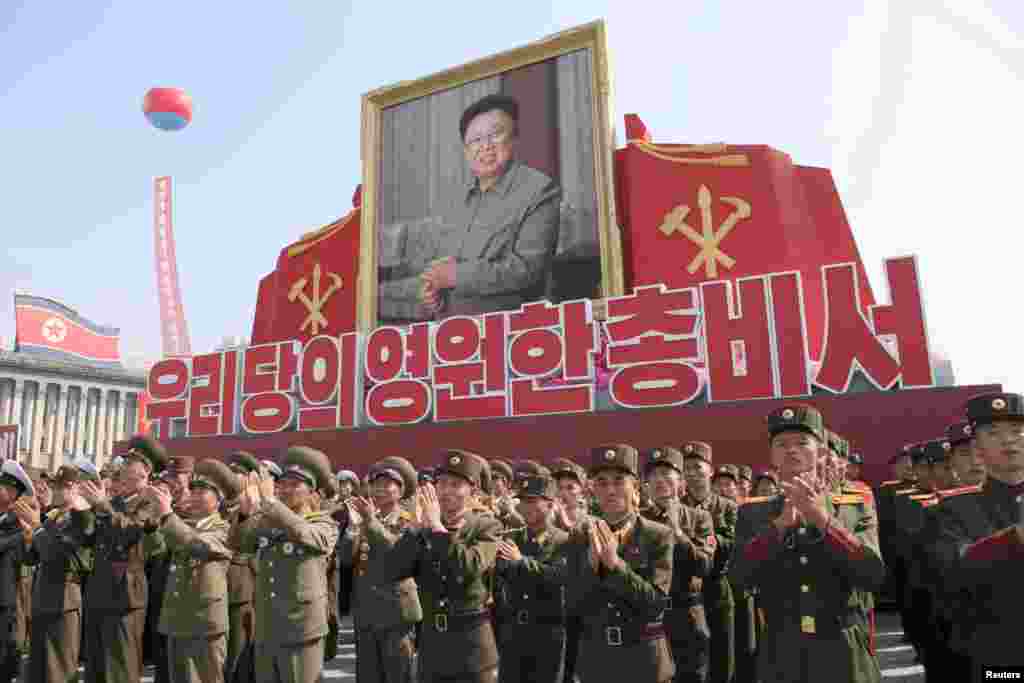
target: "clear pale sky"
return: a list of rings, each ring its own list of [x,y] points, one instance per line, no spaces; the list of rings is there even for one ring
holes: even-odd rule
[[[13,289],[60,299],[95,321],[121,327],[125,360],[154,359],[161,353],[152,241],[152,178],[173,175],[178,259],[193,351],[210,351],[225,335],[249,336],[259,278],[271,270],[281,246],[347,212],[359,174],[360,94],[514,47],[601,17],[608,22],[619,138],[622,113],[639,112],[658,142],[768,144],[789,153],[796,163],[832,167],[877,296],[887,296],[880,265],[886,256],[919,255],[933,347],[952,357],[958,383],[1000,382],[1024,391],[1024,359],[1019,352],[1021,259],[1020,170],[1024,153],[1019,114],[1024,108],[1024,6],[1018,0],[765,2],[726,0],[667,2],[519,2],[507,13],[492,5],[465,2],[198,2],[0,1],[0,160],[0,336],[14,337]],[[161,133],[149,127],[141,112],[142,95],[158,84],[184,87],[196,102],[194,123],[182,133]]]

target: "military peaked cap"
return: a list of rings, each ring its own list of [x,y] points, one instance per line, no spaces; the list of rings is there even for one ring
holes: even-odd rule
[[[974,430],[969,422],[957,422],[947,427],[946,432],[946,437],[950,442],[953,447],[961,444],[970,442],[974,437]]]
[[[554,500],[557,494],[557,486],[553,478],[541,476],[528,476],[522,483],[517,494],[522,498],[538,497],[550,500]]]
[[[590,461],[589,472],[591,476],[601,471],[611,469],[624,471],[637,477],[639,473],[639,453],[635,447],[625,444],[608,444],[599,446],[590,449]]]
[[[2,467],[0,467],[0,484],[6,485],[15,489],[19,495],[35,496],[35,488],[29,476],[21,465],[15,461],[7,459],[3,461]]]
[[[481,477],[484,461],[481,457],[467,451],[456,449],[448,449],[440,453],[438,457],[438,464],[434,470],[434,478],[445,474],[462,478],[475,487],[480,486]]]
[[[651,449],[646,452],[645,472],[649,471],[658,466],[665,466],[673,469],[682,474],[684,459],[682,452],[679,449],[669,446]]]
[[[218,459],[206,458],[197,463],[192,470],[193,477],[190,481],[190,488],[204,488],[214,491],[223,499],[230,500],[236,498],[241,491],[241,485],[237,474],[226,464]]]
[[[405,458],[398,456],[388,456],[377,463],[371,469],[370,482],[378,476],[388,476],[397,482],[402,488],[402,497],[406,498],[415,493],[418,482],[417,472],[411,463]]]
[[[559,458],[554,461],[551,470],[553,478],[558,479],[564,477],[574,477],[581,485],[585,483],[586,479],[585,473],[582,467],[570,460],[565,458]]]
[[[1009,393],[995,393],[976,396],[968,400],[965,410],[969,422],[974,426],[992,423],[998,421],[1024,421],[1024,395]]]
[[[921,443],[917,443],[911,444],[907,447],[907,451],[911,459],[912,464],[915,466],[928,463],[925,456],[925,443]]]
[[[838,433],[825,429],[829,450],[835,455],[844,460],[848,460],[849,456],[849,443],[841,436]]]
[[[492,476],[499,475],[504,477],[509,484],[514,483],[515,479],[513,469],[509,463],[499,459],[493,459],[489,462]]]
[[[534,460],[521,460],[516,463],[514,469],[515,479],[517,483],[528,476],[551,476],[550,470],[545,466]]]
[[[230,467],[237,473],[245,475],[254,472],[259,473],[261,468],[261,462],[252,454],[246,451],[233,451],[228,457],[227,461]]]
[[[682,445],[681,450],[685,459],[698,459],[713,465],[713,454],[712,447],[708,443],[697,441],[689,441]]]
[[[823,443],[827,443],[824,422],[821,413],[812,406],[804,404],[791,404],[771,412],[767,418],[768,427],[770,438],[787,431],[802,431],[814,435]]]
[[[292,478],[304,482],[313,489],[328,492],[333,491],[335,484],[329,461],[326,455],[320,451],[304,446],[292,446],[287,449],[284,457],[281,478]]]
[[[739,481],[739,474],[738,469],[735,465],[729,464],[723,464],[716,471],[713,478],[730,477],[737,482]]]
[[[129,450],[123,456],[125,460],[137,460],[147,465],[153,473],[161,473],[168,463],[168,457],[164,446],[156,439],[147,435],[136,435],[130,439],[128,446]]]
[[[930,465],[934,465],[943,463],[949,455],[952,447],[949,441],[943,438],[928,441],[923,444],[922,451],[923,453],[922,458],[925,463]]]

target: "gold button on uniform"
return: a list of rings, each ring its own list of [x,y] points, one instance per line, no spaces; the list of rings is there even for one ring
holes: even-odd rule
[[[809,559],[805,556],[800,556],[799,558],[799,562],[804,565],[806,565]]]
[[[810,588],[808,585],[801,585],[801,592],[805,593],[809,592]]]

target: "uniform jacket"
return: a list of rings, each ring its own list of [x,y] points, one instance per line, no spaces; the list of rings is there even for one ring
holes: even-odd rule
[[[714,561],[708,578],[714,579],[724,576],[728,571],[729,563],[732,557],[736,531],[737,515],[737,504],[733,501],[711,491],[703,501],[698,501],[688,493],[682,501],[685,506],[708,512],[712,519],[716,541]]]
[[[951,588],[966,592],[957,619],[966,622],[971,637],[969,651],[978,663],[999,662],[1001,666],[1024,665],[1024,652],[1019,645],[1019,634],[1024,626],[1024,604],[1019,586],[1019,576],[1024,547],[1017,525],[1021,524],[1024,492],[1017,492],[1002,482],[989,478],[980,490],[951,497],[936,511],[938,532],[932,555],[942,571],[948,574]]]
[[[513,541],[519,548],[523,558],[517,561],[496,560],[496,570],[500,578],[498,582],[501,593],[498,615],[502,621],[512,621],[523,625],[558,626],[565,624],[565,599],[563,582],[560,578],[560,564],[566,561],[560,550],[570,536],[564,531],[551,526],[536,536],[525,527],[505,536],[506,540]]]
[[[76,533],[85,538],[94,551],[94,570],[88,581],[86,598],[89,609],[105,611],[122,611],[147,607],[148,583],[145,569],[147,561],[166,551],[163,538],[158,529],[154,506],[138,494],[117,504],[120,509],[115,511],[113,502],[104,502],[94,507],[92,515],[87,511],[72,511],[72,520]]]
[[[253,570],[255,559],[254,555],[241,552],[239,547],[231,547],[232,553],[227,576],[229,596],[229,605],[234,605],[252,603],[255,581]],[[232,530],[246,520],[242,516],[237,504],[226,507],[225,518]]]
[[[644,516],[652,521],[663,524],[671,529],[679,529],[683,534],[675,538],[673,566],[673,579],[671,593],[673,607],[685,607],[699,602],[702,589],[702,579],[711,573],[717,543],[711,516],[708,512],[682,505],[667,510],[656,505],[650,507]],[[670,515],[674,516],[675,520],[670,519]]]
[[[663,631],[662,620],[667,607],[673,578],[674,538],[670,528],[636,515],[632,515],[619,526],[619,533],[625,532],[625,538],[620,542],[619,555],[624,561],[624,568],[613,572],[602,568],[595,570],[590,563],[589,523],[573,533],[563,547],[565,562],[563,577],[566,586],[569,612],[580,616],[583,626],[583,644],[577,666],[582,672],[584,680],[621,680],[666,681],[674,675],[675,667]],[[623,645],[607,646],[609,640],[621,639]]]
[[[329,556],[334,550],[338,537],[338,526],[326,512],[314,512],[302,516],[293,512],[279,500],[265,501],[259,512],[231,531],[239,536],[233,540],[245,553],[256,553],[254,607],[256,616],[255,643],[275,646],[293,645],[325,636],[328,632],[326,567]]]
[[[226,633],[228,625],[228,597],[227,574],[231,553],[226,544],[230,526],[219,514],[215,513],[200,520],[191,520],[188,524],[175,514],[171,514],[162,526],[169,553],[170,564],[159,625],[159,632],[169,636],[184,638],[206,637]]]
[[[420,621],[422,613],[416,581],[410,576],[396,581],[384,580],[391,573],[390,566],[395,560],[394,549],[399,540],[413,527],[414,516],[400,508],[383,518],[377,517],[367,520],[361,529],[352,528],[342,535],[338,545],[338,558],[343,565],[353,567],[353,611],[360,628],[384,629]]]
[[[14,609],[17,604],[17,582],[20,577],[25,558],[25,544],[22,530],[15,517],[12,513],[5,513],[0,516],[0,609]]]
[[[32,605],[32,614],[57,614],[82,608],[82,584],[87,579],[92,567],[92,552],[81,545],[72,531],[71,512],[54,508],[43,520],[42,526],[35,531],[25,559],[37,566],[33,588]],[[88,528],[93,527],[92,514],[86,512]]]
[[[885,568],[878,546],[877,521],[868,502],[860,495],[834,495],[825,499],[831,522],[825,531],[803,524],[780,535],[772,523],[784,510],[783,496],[749,499],[740,510],[730,579],[737,587],[759,587],[759,602],[766,619],[757,670],[764,683],[807,681],[879,681],[878,663],[870,653],[869,636],[863,622],[861,591],[877,591],[885,579]]]
[[[456,531],[440,533],[427,529],[405,534],[394,544],[394,557],[381,577],[382,582],[395,581],[414,576],[419,587],[424,622],[420,643],[420,664],[422,677],[454,677],[489,670],[498,664],[497,649],[487,607],[492,601],[491,589],[501,525],[492,515],[467,512],[461,527]],[[447,630],[438,628],[447,623]]]

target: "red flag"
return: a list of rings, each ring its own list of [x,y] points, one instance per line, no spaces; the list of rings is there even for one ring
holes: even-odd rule
[[[50,299],[28,295],[16,294],[15,299],[16,321],[16,351],[67,361],[107,367],[121,367],[119,348],[119,329],[100,325],[87,319],[68,307]]]

